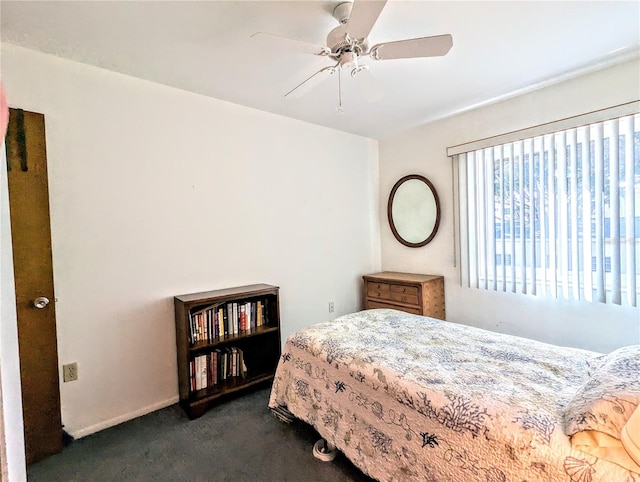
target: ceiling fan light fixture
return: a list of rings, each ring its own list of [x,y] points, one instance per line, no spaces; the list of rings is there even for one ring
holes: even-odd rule
[[[341,56],[339,60],[339,64],[341,69],[350,70],[350,71],[354,70],[358,68],[358,57],[356,53],[352,52],[344,52]]]
[[[360,73],[364,71],[368,71],[371,69],[367,66],[365,65],[361,65],[356,67],[351,71],[351,76],[354,77]]]

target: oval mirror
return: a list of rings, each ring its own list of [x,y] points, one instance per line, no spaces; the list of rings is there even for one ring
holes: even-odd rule
[[[388,218],[391,229],[394,235],[399,242],[409,247],[420,247],[425,245],[433,239],[438,229],[440,218],[440,207],[437,193],[432,183],[424,177],[419,175],[409,175],[400,179],[393,187],[388,199]]]

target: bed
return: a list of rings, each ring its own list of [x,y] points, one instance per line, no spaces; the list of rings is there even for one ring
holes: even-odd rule
[[[353,313],[300,331],[287,338],[274,380],[268,406],[281,418],[291,416],[311,424],[328,443],[335,446],[366,474],[378,480],[463,481],[500,481],[640,482],[640,467],[632,461],[601,456],[600,448],[571,444],[575,434],[606,434],[613,442],[640,401],[640,345],[625,347],[606,355],[583,350],[563,347],[388,309],[376,309]],[[624,458],[624,448],[610,447]],[[593,444],[582,439],[581,444],[598,445],[598,437]]]

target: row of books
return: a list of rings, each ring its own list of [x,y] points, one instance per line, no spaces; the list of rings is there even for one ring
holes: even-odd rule
[[[242,350],[236,347],[229,347],[225,349],[216,349],[209,353],[197,356],[192,359],[189,364],[190,376],[190,391],[195,391],[213,387],[232,377],[246,377],[247,370]]]
[[[258,327],[268,323],[268,312],[265,301],[261,300],[242,302],[232,302],[193,310],[189,312],[190,332],[190,340],[191,344],[205,341],[210,342],[232,335],[236,335],[240,333],[253,331]]]

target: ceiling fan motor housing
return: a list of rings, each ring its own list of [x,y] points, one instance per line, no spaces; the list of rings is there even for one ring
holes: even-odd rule
[[[369,47],[367,38],[357,42],[349,38],[347,34],[347,25],[340,25],[329,32],[327,37],[326,44],[333,54],[339,54],[346,51],[356,52],[359,55],[366,53]]]

